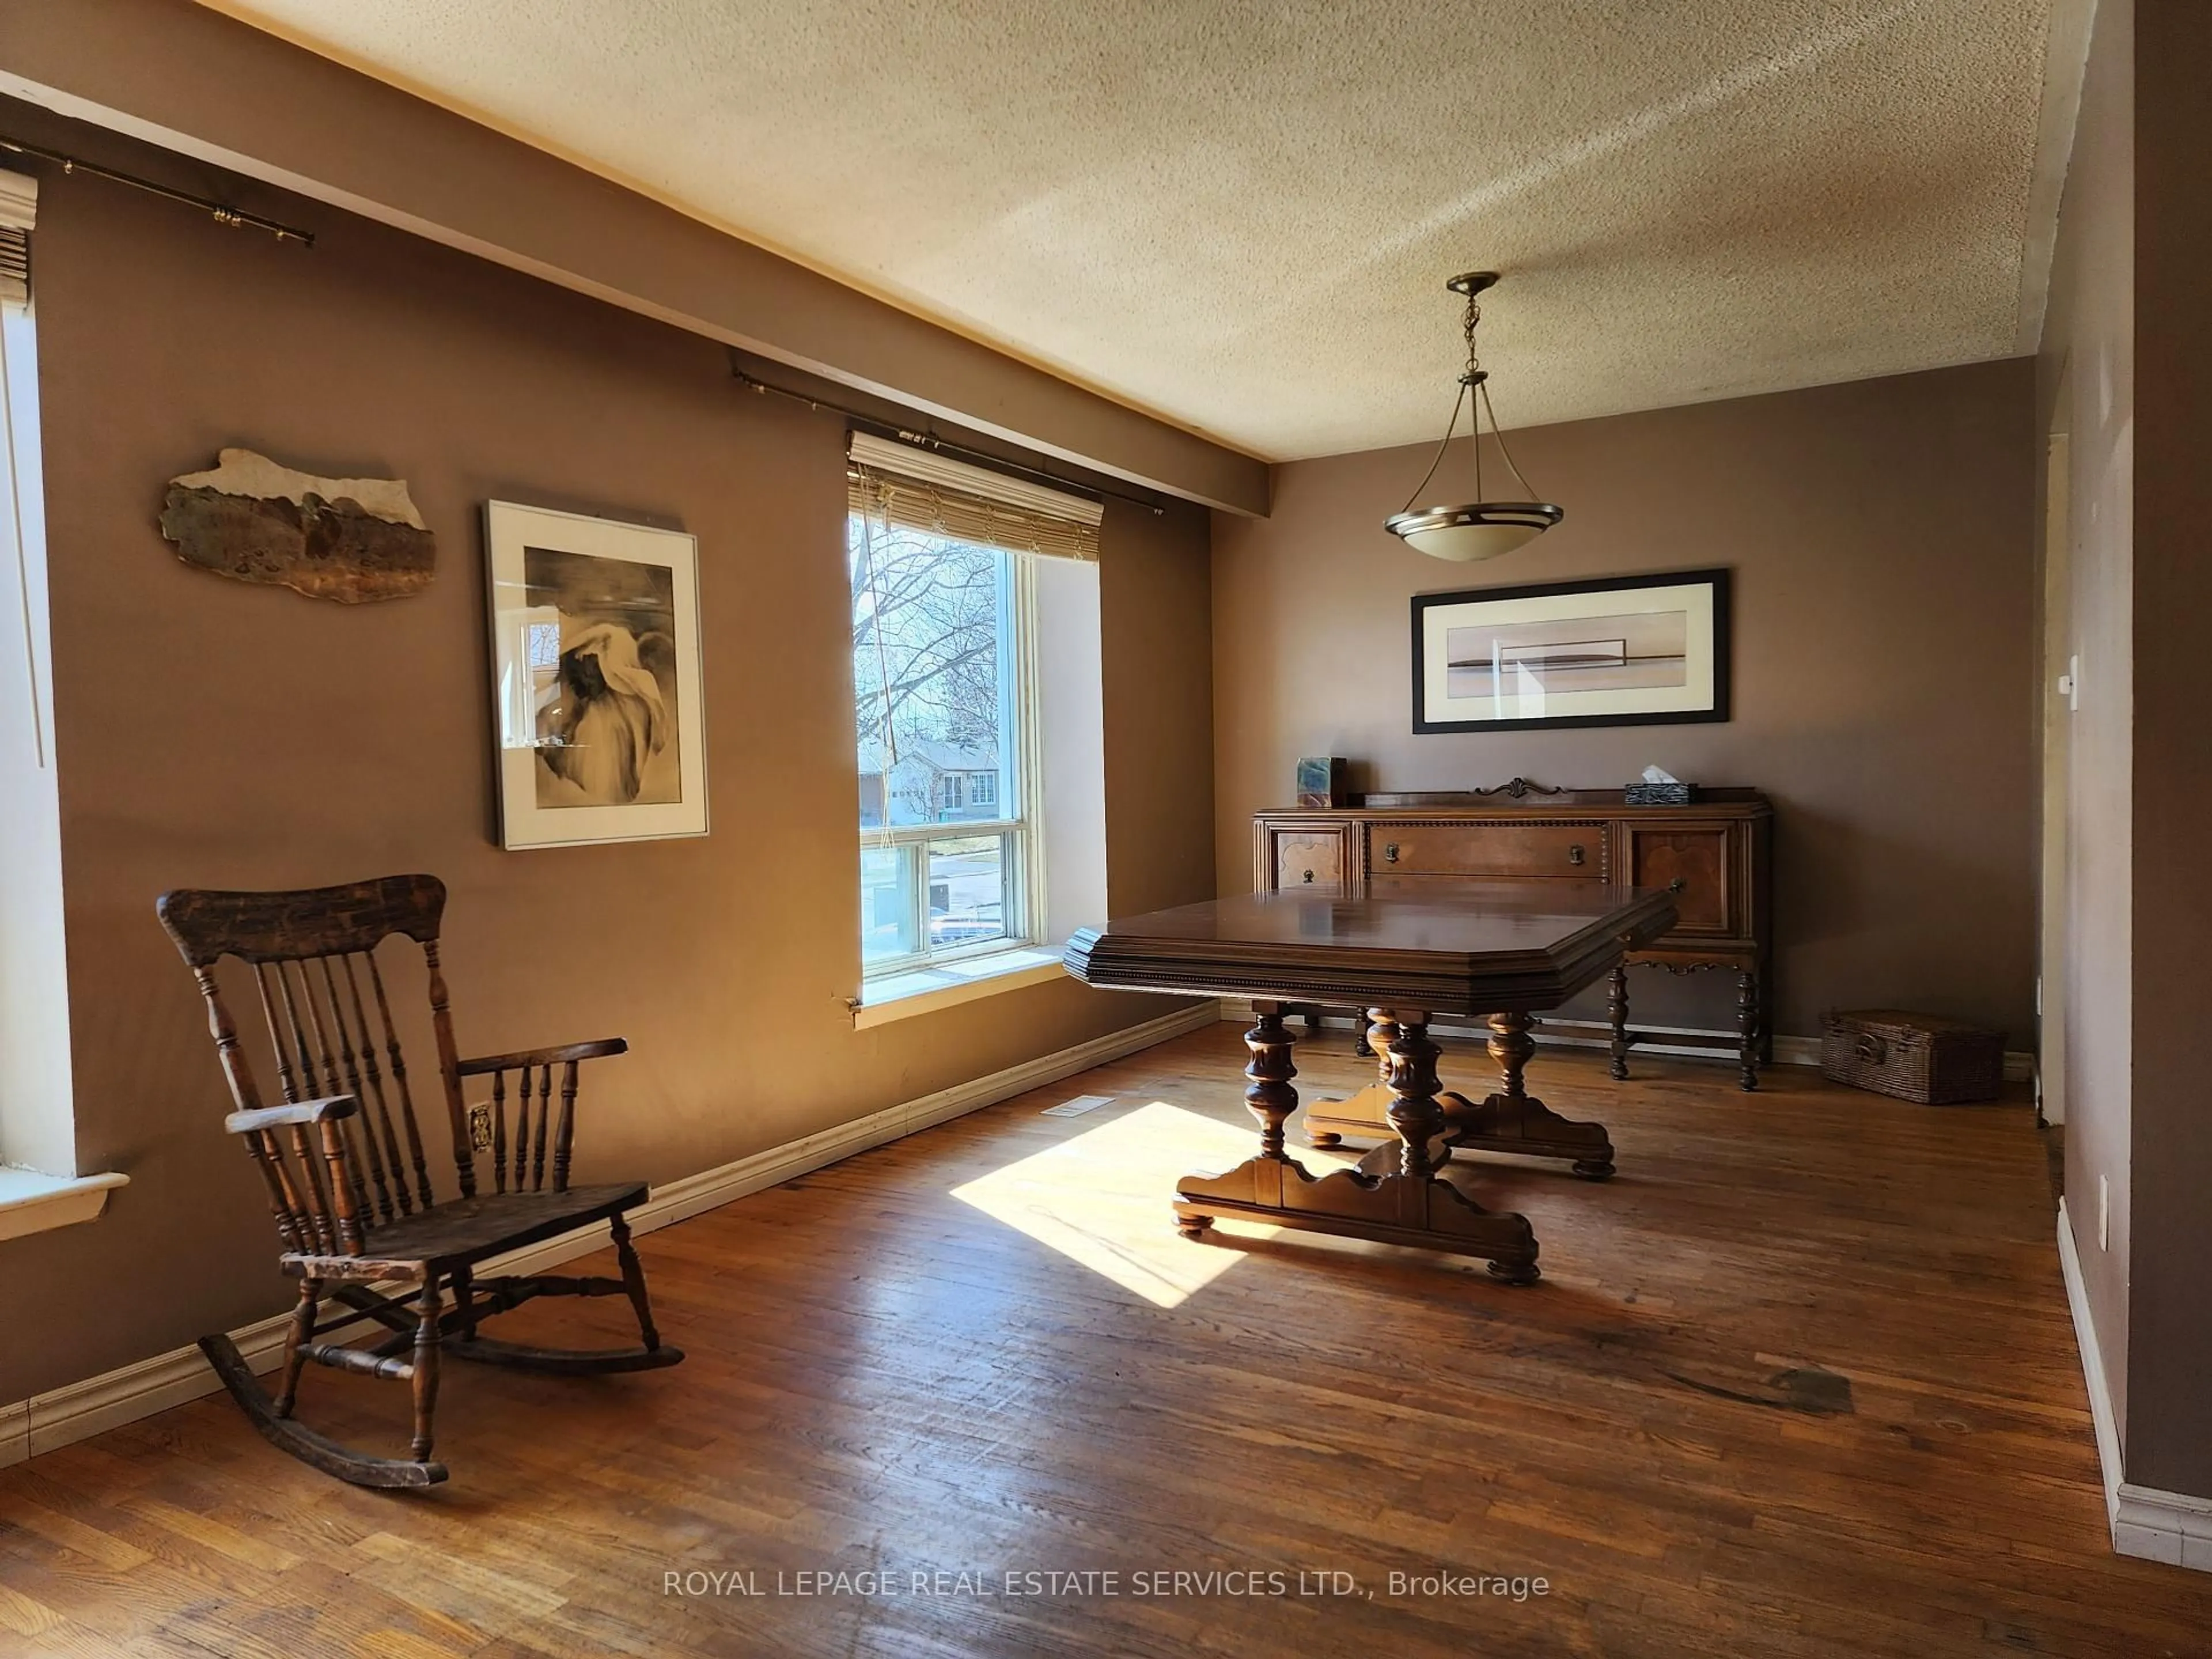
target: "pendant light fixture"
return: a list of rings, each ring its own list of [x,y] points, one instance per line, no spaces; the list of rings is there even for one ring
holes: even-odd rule
[[[1512,552],[1563,520],[1562,507],[1534,500],[1494,501],[1483,499],[1480,415],[1487,411],[1492,432],[1509,470],[1524,493],[1534,494],[1508,453],[1486,390],[1487,373],[1480,367],[1474,337],[1480,317],[1480,295],[1500,280],[1497,272],[1478,271],[1454,276],[1445,286],[1465,297],[1464,333],[1468,359],[1447,430],[1429,470],[1401,511],[1389,519],[1383,527],[1420,552],[1454,562],[1482,561]],[[1466,504],[1414,507],[1445,455],[1462,405],[1469,407],[1474,458],[1475,501]]]

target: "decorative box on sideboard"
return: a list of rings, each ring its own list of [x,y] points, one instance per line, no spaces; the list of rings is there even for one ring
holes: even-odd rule
[[[1260,891],[1300,884],[1355,884],[1374,877],[1601,881],[1672,891],[1680,917],[1673,933],[1631,955],[1608,981],[1612,1075],[1626,1079],[1629,1049],[1709,1048],[1710,1039],[1637,1031],[1630,1026],[1626,967],[1648,967],[1679,975],[1709,972],[1733,978],[1741,1085],[1753,1090],[1760,1065],[1771,1056],[1772,993],[1771,804],[1754,789],[1701,787],[1690,805],[1628,805],[1621,790],[1552,788],[1516,779],[1493,790],[1367,793],[1350,808],[1268,811],[1255,815],[1255,887]]]

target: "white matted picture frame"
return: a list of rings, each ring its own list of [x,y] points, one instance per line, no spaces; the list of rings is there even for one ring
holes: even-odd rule
[[[511,502],[488,501],[485,510],[491,666],[501,842],[508,850],[707,835],[708,830],[696,538],[691,535]]]
[[[1718,568],[1413,596],[1412,618],[1413,732],[1419,733],[1726,721],[1730,716],[1730,571]]]

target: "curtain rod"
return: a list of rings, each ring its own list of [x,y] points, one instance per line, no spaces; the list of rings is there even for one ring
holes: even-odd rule
[[[24,141],[0,135],[0,149],[37,157],[58,164],[65,174],[82,172],[208,212],[218,224],[231,228],[249,228],[266,232],[280,241],[293,240],[312,248],[316,237],[311,234],[213,199],[195,195]]]
[[[1078,490],[1130,502],[1163,517],[1166,508],[1156,501],[1108,487],[1078,483],[1043,470],[1012,461],[944,439],[930,432],[918,431],[836,402],[762,380],[743,368],[732,349],[732,371],[734,378],[758,394],[771,393],[807,404],[812,410],[833,411],[868,429],[935,452],[969,460],[989,470],[1036,479],[1060,489]]]

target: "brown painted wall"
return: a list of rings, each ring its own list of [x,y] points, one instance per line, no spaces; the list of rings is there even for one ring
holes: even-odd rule
[[[307,194],[791,364],[1092,466],[1243,513],[1266,510],[1265,465],[848,287],[573,163],[189,0],[12,0],[0,9],[0,90]],[[233,200],[257,210],[278,193],[250,185]]]
[[[0,1328],[38,1339],[0,1345],[0,1400],[16,1399],[274,1311],[283,1302],[265,1213],[246,1162],[219,1129],[226,1099],[190,981],[150,909],[168,885],[286,886],[425,868],[451,884],[447,963],[466,1052],[622,1032],[635,1052],[598,1068],[583,1111],[578,1176],[681,1176],[1171,1010],[1164,999],[1108,996],[1063,981],[855,1034],[842,1003],[858,981],[856,854],[841,422],[735,388],[721,346],[301,200],[283,205],[323,238],[311,252],[231,230],[167,203],[49,170],[36,234],[58,732],[81,1168],[131,1174],[104,1220],[0,1246]],[[703,840],[507,854],[493,845],[478,511],[489,496],[674,521],[700,537],[714,835]],[[1180,506],[1162,518],[1116,504],[1106,521],[1102,581],[1111,890],[1146,905],[1211,893],[1207,520]],[[239,442],[319,472],[404,476],[441,544],[441,574],[425,596],[355,610],[215,579],[180,565],[152,527],[165,478]]]
[[[2212,112],[2203,98],[2203,70],[2212,63],[2212,10],[2192,0],[2142,0],[2137,8],[2135,213],[2136,315],[2149,349],[2137,367],[2134,599],[2135,609],[2133,1237],[2130,1258],[2129,1480],[2157,1489],[2212,1496],[2212,1304],[2205,1286],[2212,1256],[2212,1027],[2203,990],[2203,941],[2212,918],[2212,867],[2203,853],[2212,815],[2212,726],[2205,687],[2205,629],[2212,617],[2212,568],[2205,529],[2212,521],[2212,473],[2204,459],[2212,432],[2212,316],[2205,309],[2205,271],[2212,267]]]
[[[1406,789],[1498,784],[1517,774],[1546,782],[1601,787],[1630,781],[1653,761],[1687,780],[1762,787],[1776,801],[1781,1031],[1812,1034],[1824,1008],[1896,1003],[1996,1023],[2025,1047],[2032,1033],[2034,949],[2032,374],[2022,360],[1516,433],[1514,453],[1536,485],[1568,509],[1565,523],[1525,550],[1485,566],[1452,568],[1404,549],[1379,528],[1428,462],[1418,447],[1347,455],[1279,467],[1271,520],[1215,519],[1216,855],[1223,891],[1249,886],[1249,815],[1287,802],[1297,756],[1334,752],[1364,763],[1359,787]],[[1717,565],[1735,569],[1735,719],[1724,725],[1412,736],[1407,601],[1413,593]],[[1666,1007],[1671,988],[1644,974],[1632,988],[1645,1009]],[[1700,985],[1702,1024],[1722,1023],[1719,994]]]
[[[2099,7],[2061,214],[2039,372],[2050,431],[2067,434],[2067,572],[2063,655],[2081,658],[2081,705],[2066,716],[2064,963],[2066,1184],[2069,1217],[2106,1377],[2124,1438],[2130,1419],[2129,1332],[2133,1212],[2130,1152],[2134,685],[2133,526],[2135,483],[2134,0],[2103,0]],[[2099,1243],[2099,1178],[2110,1190],[2109,1247]]]

